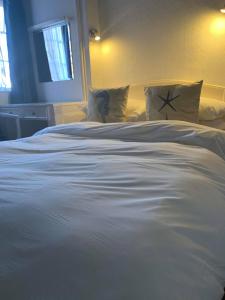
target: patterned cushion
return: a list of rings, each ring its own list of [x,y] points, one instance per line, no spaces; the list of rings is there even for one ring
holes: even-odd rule
[[[129,86],[125,87],[114,89],[98,90],[94,90],[90,92],[88,107],[88,120],[91,121],[106,123],[123,122],[126,120],[126,112],[129,89]]]
[[[175,85],[165,86],[149,87],[145,89],[147,100],[147,120],[153,121],[154,120],[179,120],[191,122],[196,123],[198,122],[198,115],[199,107],[201,92],[203,81],[187,85]]]

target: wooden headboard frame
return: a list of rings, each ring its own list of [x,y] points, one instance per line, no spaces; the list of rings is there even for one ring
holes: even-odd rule
[[[134,102],[136,105],[139,104],[142,106],[145,105],[145,101],[144,88],[148,86],[152,86],[169,85],[180,83],[181,84],[189,84],[193,82],[182,80],[184,81],[178,80],[161,80],[159,81],[151,81],[145,84],[135,85],[131,85],[130,88],[129,96],[128,105],[132,103],[133,106]],[[202,97],[207,98],[219,100],[225,102],[225,87],[204,83],[202,93]]]

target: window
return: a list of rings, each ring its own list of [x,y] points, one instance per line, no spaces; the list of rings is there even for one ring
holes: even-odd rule
[[[10,75],[9,64],[8,55],[7,42],[6,29],[4,15],[4,11],[2,3],[2,1],[0,0],[0,91],[6,91],[11,89],[11,84]]]
[[[68,36],[68,31],[67,26],[63,26],[59,25],[60,26],[53,26],[43,30],[45,45],[46,50],[47,54],[52,81],[70,80],[71,79],[71,75],[69,71],[68,70],[68,64],[70,65],[70,53],[68,56],[66,46],[68,46],[69,47],[65,41],[66,36],[68,40],[67,34]],[[68,62],[69,59],[69,64]]]

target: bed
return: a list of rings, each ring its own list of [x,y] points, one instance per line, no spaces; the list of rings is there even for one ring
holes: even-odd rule
[[[159,122],[127,123],[112,124],[84,123],[61,125],[45,129],[32,138],[0,143],[0,235],[1,239],[0,256],[0,299],[9,300],[13,299],[22,300],[38,299],[47,300],[70,300],[75,299],[90,300],[147,300],[151,299],[186,300],[221,300],[224,294],[225,276],[225,132],[198,125],[177,121],[161,121]]]

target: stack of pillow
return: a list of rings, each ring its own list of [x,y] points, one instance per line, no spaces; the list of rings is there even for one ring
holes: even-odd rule
[[[128,102],[129,86],[114,89],[94,90],[90,91],[87,113],[87,120],[90,121],[105,123],[124,122],[130,122],[162,120],[179,120],[211,126],[225,129],[225,103],[221,101],[203,98],[200,100],[203,81],[190,84],[178,84],[162,86],[148,87],[145,88],[146,104],[141,104],[139,108],[135,105],[127,107]]]
[[[200,124],[216,128],[225,130],[225,102],[213,99],[201,98],[200,106],[199,111],[199,122]]]

